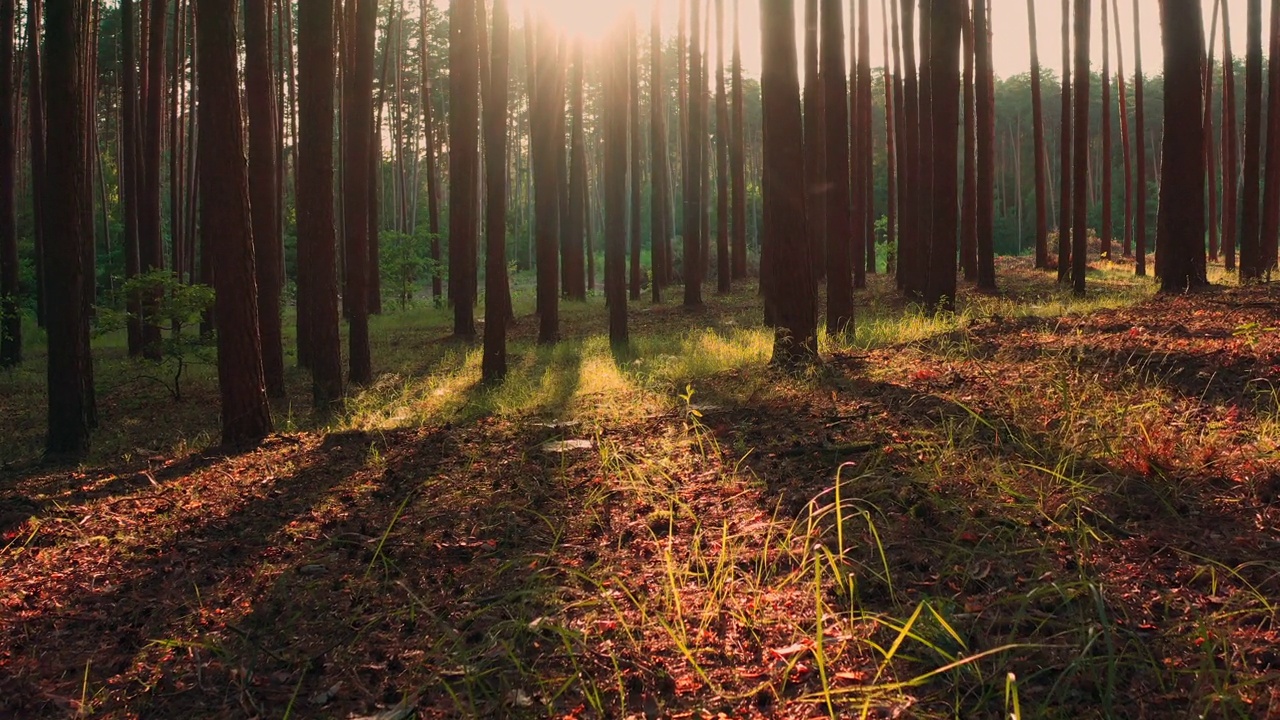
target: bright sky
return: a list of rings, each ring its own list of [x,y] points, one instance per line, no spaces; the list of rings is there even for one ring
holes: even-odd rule
[[[632,8],[639,12],[641,28],[647,28],[653,1],[662,3],[664,34],[675,35],[678,0],[513,0],[513,18],[521,18],[525,4],[545,9],[562,28],[589,39],[603,36],[617,19]],[[1030,49],[1027,0],[988,0],[992,6],[995,72],[1005,77],[1028,71],[1030,67]],[[1061,34],[1062,0],[1035,0],[1041,65],[1057,72],[1061,69],[1062,51]],[[758,77],[760,65],[760,0],[736,0],[740,3],[744,67],[748,74]],[[1150,74],[1159,72],[1162,56],[1157,0],[1138,0],[1142,13],[1141,22],[1144,70]],[[1120,6],[1120,22],[1126,74],[1134,69],[1133,0],[1117,0]],[[1246,38],[1246,0],[1222,0],[1230,6],[1233,52],[1238,56],[1244,55]],[[870,0],[871,54],[873,67],[883,63],[881,0]],[[1093,4],[1092,54],[1094,67],[1101,68],[1101,0]],[[1214,2],[1204,0],[1203,4],[1207,33]],[[1215,53],[1220,60],[1222,49],[1222,26],[1219,18]],[[735,0],[725,0],[726,23],[731,23]],[[804,25],[799,19],[805,0],[795,0],[798,32]],[[1110,37],[1113,67],[1115,62],[1115,26],[1113,17]],[[1269,27],[1269,3],[1263,3],[1264,30]],[[845,7],[845,21],[849,21],[849,3]],[[439,5],[447,5],[449,0],[436,0]],[[726,43],[732,35],[726,26]]]

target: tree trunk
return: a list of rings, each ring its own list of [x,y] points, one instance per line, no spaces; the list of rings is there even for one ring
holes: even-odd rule
[[[1134,91],[1135,113],[1134,143],[1136,151],[1134,185],[1136,196],[1134,214],[1135,264],[1135,274],[1140,277],[1146,275],[1147,236],[1146,229],[1147,203],[1145,123],[1144,82],[1141,45],[1140,0],[1133,0],[1134,33],[1135,41],[1135,68]]]
[[[1232,51],[1229,8],[1231,3],[1223,3],[1223,34],[1224,42],[1223,65],[1223,126],[1222,130],[1223,221],[1221,246],[1226,270],[1231,271],[1236,270],[1236,247],[1239,218],[1238,212],[1239,170],[1234,56]]]
[[[557,134],[558,125],[556,117],[562,110],[556,103],[558,70],[557,43],[547,20],[539,17],[536,41],[536,80],[533,112],[534,140],[535,207],[537,258],[537,302],[540,319],[539,343],[552,344],[559,340],[559,205],[557,153],[562,153],[563,137]]]
[[[913,169],[908,149],[914,131],[906,112],[907,103],[911,100],[904,86],[903,74],[902,41],[899,25],[899,0],[888,0],[891,17],[891,37],[893,48],[895,98],[894,114],[895,118],[896,194],[898,215],[896,247],[889,248],[893,258],[893,270],[897,287],[903,289],[903,255],[905,251],[907,227],[911,219],[912,200],[909,182]]]
[[[651,280],[652,300],[655,304],[661,301],[661,291],[666,282],[664,273],[666,242],[666,202],[668,177],[667,172],[667,141],[663,78],[660,4],[654,3],[651,16],[650,39],[650,154],[651,162],[650,187],[651,193],[650,212]]]
[[[977,284],[979,289],[990,292],[996,290],[994,251],[994,179],[996,118],[991,30],[986,0],[974,0],[974,8],[976,68],[977,122],[978,133],[977,140],[977,214],[978,267]]]
[[[266,393],[258,331],[254,250],[237,65],[236,4],[233,0],[197,0],[197,32],[200,51],[199,80],[201,91],[199,107],[201,171],[201,242],[218,249],[213,253],[218,331],[218,375],[222,409],[222,442],[230,446],[261,440],[273,430]]]
[[[135,33],[136,23],[133,13],[134,0],[121,0],[120,8],[121,26],[120,70],[121,92],[121,141],[119,151],[119,167],[118,192],[122,207],[122,241],[124,253],[126,281],[139,274],[140,264],[138,229],[140,208],[138,168],[140,134],[138,124],[138,92]],[[138,296],[131,293],[125,302],[128,315],[126,332],[129,356],[136,358],[143,350],[142,311]],[[37,172],[43,174],[43,163],[37,163],[37,154],[34,149],[38,146],[40,156],[44,153],[44,140],[42,136],[37,144],[33,139],[33,177],[38,185]],[[33,113],[40,113],[39,98],[34,94],[29,100]],[[29,23],[28,31],[37,35],[40,30]],[[38,74],[39,65],[32,65],[32,71]],[[41,209],[37,200],[36,215],[40,214]],[[37,76],[32,75],[33,86]],[[33,117],[32,126],[37,125]]]
[[[437,161],[437,148],[434,115],[434,96],[430,69],[427,20],[427,0],[420,0],[420,67],[425,147],[426,181],[428,212],[428,224],[430,235],[430,257],[432,261],[432,298],[439,305],[443,297],[442,275],[441,237]]]
[[[825,217],[822,201],[826,194],[822,192],[824,159],[826,155],[824,147],[822,85],[819,66],[819,0],[805,0],[804,17],[803,139],[805,174],[806,216],[811,219],[808,235],[811,246],[810,258],[815,264],[814,272],[819,279],[824,277],[828,270],[821,261],[825,254],[827,225],[820,219]],[[849,234],[847,229],[836,237],[843,238]]]
[[[956,246],[958,211],[957,177],[958,151],[955,129],[960,122],[961,69],[960,64],[961,35],[965,6],[964,0],[932,0],[928,7],[931,14],[929,41],[930,85],[932,89],[931,118],[933,126],[933,212],[928,283],[925,294],[925,305],[932,311],[954,312],[956,296]],[[986,35],[984,0],[976,0],[974,7],[975,27],[978,85],[978,126],[984,129],[983,104],[990,97],[981,94],[991,67],[982,38]],[[983,243],[983,158],[982,135],[980,130],[978,175],[979,201],[978,214],[979,230],[979,287],[986,278],[994,284],[994,266],[984,268]],[[985,269],[992,271],[989,279],[984,276]]]
[[[1122,145],[1124,160],[1125,201],[1124,208],[1124,233],[1122,249],[1123,257],[1132,257],[1133,221],[1133,178],[1131,133],[1128,118],[1128,106],[1125,81],[1123,45],[1119,19],[1118,0],[1111,0],[1113,15],[1116,19],[1115,28],[1115,38],[1117,50],[1117,61],[1118,69],[1116,80],[1119,98]]]
[[[915,39],[915,0],[900,0],[902,12],[901,38],[903,45],[905,151],[903,155],[903,174],[906,178],[906,191],[903,202],[902,226],[900,230],[899,285],[909,296],[919,295],[921,287],[917,258],[921,252],[920,198],[926,184],[920,170],[921,142],[920,132],[921,118],[920,92],[916,66]]]
[[[724,0],[715,0],[716,16],[717,68],[715,98],[716,102],[716,174],[717,196],[716,214],[717,254],[717,292],[730,293],[732,275],[730,251],[729,228],[730,203],[729,198],[729,112],[726,82],[724,44]]]
[[[745,118],[741,48],[739,0],[734,0],[732,74],[731,85],[732,125],[731,134],[730,169],[732,177],[732,278],[736,280],[746,279],[748,273],[747,252],[747,211],[745,157]]]
[[[1037,269],[1049,269],[1048,226],[1047,156],[1044,125],[1041,71],[1039,59],[1035,9],[1035,0],[1027,0],[1031,49],[1032,73],[1031,80],[1033,121],[1033,140],[1036,214],[1035,265]]]
[[[19,259],[16,226],[16,196],[17,161],[16,134],[15,40],[16,0],[0,0],[0,369],[18,365],[22,358],[22,320],[19,279]]]
[[[628,143],[629,94],[631,87],[628,71],[632,66],[629,48],[631,32],[629,27],[613,33],[613,43],[606,43],[603,50],[605,67],[603,112],[604,116],[604,143],[605,269],[605,286],[609,311],[609,334],[613,347],[623,347],[628,343],[626,268]]]
[[[35,292],[37,325],[42,328],[47,327],[45,311],[47,304],[44,241],[44,229],[46,225],[43,209],[46,165],[45,130],[45,109],[40,48],[41,0],[28,0],[26,16],[26,40],[28,87],[27,109],[28,113],[27,129],[30,148],[30,163],[32,187],[32,236],[34,248]],[[131,335],[135,342],[140,343],[140,331],[136,323],[130,323]],[[136,233],[132,236],[134,252],[133,257],[136,266]],[[131,350],[137,346],[131,343]]]
[[[505,378],[507,371],[506,346],[506,328],[511,309],[507,306],[508,288],[506,252],[507,168],[507,134],[509,47],[510,32],[506,0],[493,0],[491,47],[492,56],[489,66],[489,92],[484,100],[486,187],[488,195],[486,210],[486,259],[485,320],[482,377],[484,381],[492,383]]]
[[[1058,282],[1064,284],[1069,280],[1072,257],[1072,245],[1071,236],[1073,211],[1072,198],[1073,189],[1072,174],[1073,122],[1072,113],[1071,58],[1071,0],[1062,0],[1062,42],[1063,52],[1061,94],[1060,168],[1058,250]]]
[[[861,130],[857,137],[859,152],[859,164],[854,166],[862,175],[862,205],[864,209],[860,216],[862,221],[863,252],[856,256],[854,262],[859,271],[860,280],[859,287],[866,287],[866,275],[875,275],[877,258],[875,238],[875,209],[872,104],[869,5],[868,0],[859,0],[858,42],[858,103],[861,109],[859,123]]]
[[[804,136],[796,60],[793,0],[762,0],[762,99],[764,130],[764,169],[763,173],[765,236],[774,245],[770,287],[766,293],[776,321],[772,364],[784,367],[803,366],[817,362],[817,300],[810,246],[806,232],[804,154],[795,152],[795,139]],[[837,5],[837,0],[824,0]]]
[[[1245,128],[1243,184],[1240,231],[1239,270],[1241,283],[1260,279],[1263,270],[1261,253],[1260,202],[1262,135],[1262,16],[1261,0],[1248,0],[1247,7],[1248,16],[1245,93]]]
[[[144,103],[142,160],[141,165],[142,176],[139,185],[139,240],[140,272],[144,274],[164,268],[162,228],[161,182],[165,44],[165,23],[168,0],[150,0],[146,62],[146,81],[143,94]],[[142,352],[149,359],[158,360],[162,354],[158,309],[159,297],[152,293],[142,298]]]
[[[1088,254],[1087,225],[1089,130],[1090,97],[1089,92],[1090,77],[1089,58],[1091,0],[1075,0],[1074,6],[1075,34],[1074,58],[1075,62],[1074,144],[1075,148],[1073,178],[1073,219],[1071,279],[1074,293],[1078,296],[1084,296]]]
[[[476,255],[479,157],[478,144],[479,82],[478,29],[476,25],[475,0],[460,0],[450,5],[449,79],[450,85],[449,141],[450,165],[449,202],[449,273],[454,311],[454,334],[460,338],[471,339],[475,337],[474,313],[476,276],[473,260]]]
[[[689,112],[685,150],[684,213],[684,245],[683,252],[684,306],[689,307],[700,307],[702,303],[701,289],[702,277],[701,268],[703,198],[702,188],[703,178],[703,102],[693,95],[704,94],[705,80],[702,76],[702,66],[699,36],[700,21],[699,2],[695,0],[691,5],[688,57],[689,80],[688,85],[689,98],[687,104]]]
[[[1110,48],[1109,37],[1110,33],[1108,4],[1106,0],[1101,1],[1101,40],[1103,64],[1100,84],[1102,97],[1101,114],[1101,201],[1102,209],[1100,233],[1101,255],[1103,259],[1111,259],[1112,231],[1112,135],[1110,81]]]
[[[978,199],[977,176],[977,144],[975,84],[976,53],[974,45],[974,22],[967,3],[962,30],[963,84],[963,141],[962,146],[963,162],[962,202],[960,225],[960,261],[966,281],[977,281],[977,209]]]
[[[1267,81],[1266,136],[1263,198],[1262,203],[1262,225],[1260,245],[1260,269],[1268,278],[1277,265],[1278,244],[1280,240],[1280,2],[1273,0],[1271,4],[1271,24],[1269,38]]]
[[[642,225],[642,193],[643,163],[641,126],[638,36],[638,23],[633,13],[627,22],[628,40],[627,53],[630,155],[630,206],[629,210],[630,226],[630,268],[629,277],[630,299],[636,303],[641,299],[642,271],[641,265]]]
[[[896,87],[897,77],[896,70],[891,73],[888,13],[886,0],[881,0],[882,20],[882,37],[883,59],[882,78],[885,94],[886,165],[886,185],[887,207],[886,239],[887,245],[886,272],[894,273],[893,262],[896,249],[898,213],[897,172],[897,151],[896,128],[897,122],[896,99],[899,94]]]
[[[301,323],[307,328],[309,365],[312,371],[314,403],[317,409],[325,413],[339,400],[343,392],[337,275],[333,132],[335,59],[332,47],[335,19],[335,0],[298,0],[298,169],[297,206],[299,313],[306,311]]]
[[[263,368],[268,397],[283,398],[286,392],[280,316],[282,250],[277,215],[276,117],[268,39],[269,32],[266,0],[244,0],[245,49],[245,91],[249,131],[249,185],[253,231],[256,278],[259,302],[258,315]]]
[[[377,180],[371,176],[369,159],[372,152],[374,49],[377,15],[376,0],[348,0],[348,25],[347,46],[350,58],[344,78],[342,103],[343,141],[343,220],[344,224],[346,284],[344,294],[349,313],[349,379],[352,384],[363,385],[372,381],[368,323],[369,306],[368,293],[371,200],[368,189]],[[464,296],[455,297],[457,309],[470,320],[474,294],[465,295],[465,280],[467,276],[464,272],[455,282]],[[474,337],[474,325],[472,321],[469,333],[462,333],[467,337]]]
[[[565,294],[570,300],[586,301],[585,275],[583,266],[585,233],[587,181],[586,174],[586,157],[583,121],[585,61],[582,41],[578,40],[574,47],[574,66],[570,90],[572,124],[570,150],[569,214],[565,220],[568,227],[568,245],[565,255],[566,268],[564,274],[566,281]]]
[[[57,128],[61,141],[49,143],[46,155],[48,162],[45,186],[40,188],[46,208],[58,207],[44,217],[47,340],[48,420],[47,453],[54,456],[80,456],[88,449],[90,428],[96,423],[92,360],[89,349],[89,319],[85,311],[86,274],[92,271],[85,264],[85,249],[92,241],[92,187],[88,156],[76,139],[88,137],[87,88],[92,87],[85,65],[85,40],[90,29],[86,3],[76,0],[46,0],[44,10],[44,96],[49,127]]]
[[[823,93],[825,116],[816,126],[824,130],[823,146],[827,152],[818,159],[822,175],[819,186],[825,188],[824,195],[816,206],[823,209],[823,214],[812,216],[814,224],[825,222],[826,237],[833,241],[826,243],[827,311],[827,329],[832,335],[846,333],[853,329],[854,315],[852,273],[854,263],[860,260],[858,255],[850,253],[850,243],[844,241],[851,228],[858,233],[850,207],[849,124],[846,89],[843,24],[840,0],[821,0],[821,89],[815,91]],[[806,159],[811,158],[813,153],[805,152]],[[779,288],[779,294],[785,294],[784,288]],[[774,128],[768,127],[767,132],[772,133]],[[859,201],[855,189],[854,200]]]
[[[1157,260],[1162,292],[1180,293],[1207,285],[1204,268],[1205,207],[1204,203],[1205,175],[1203,171],[1205,134],[1201,124],[1201,104],[1204,98],[1202,61],[1205,53],[1200,0],[1163,0],[1161,7],[1161,23],[1163,30],[1165,93],[1165,140],[1163,147],[1160,208],[1157,235]]]
[[[1218,166],[1213,115],[1213,94],[1215,54],[1215,45],[1218,16],[1221,0],[1216,0],[1213,15],[1207,50],[1204,61],[1204,95],[1202,128],[1205,134],[1205,167],[1208,197],[1208,219],[1209,259],[1217,261],[1219,252],[1219,237],[1217,181]]]

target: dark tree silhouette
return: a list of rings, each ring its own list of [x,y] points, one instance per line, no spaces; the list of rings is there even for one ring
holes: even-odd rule
[[[828,152],[816,160],[822,164],[821,186],[827,190],[818,206],[824,209],[824,215],[811,217],[814,224],[825,223],[826,235],[832,241],[826,243],[827,309],[826,321],[829,334],[851,331],[854,317],[852,273],[857,256],[851,256],[851,244],[845,241],[851,228],[849,146],[849,122],[846,89],[843,25],[840,0],[821,0],[821,79],[824,86],[821,91],[829,102],[824,103],[825,117],[817,126],[825,131],[823,146]],[[811,158],[813,153],[806,153],[806,159]]]
[[[805,153],[806,215],[810,219],[809,238],[811,245],[810,257],[815,264],[814,269],[819,279],[823,278],[828,271],[821,259],[825,256],[827,224],[820,219],[826,216],[822,207],[825,157],[823,123],[824,114],[819,62],[819,0],[804,0],[804,64],[803,87],[803,149]],[[848,231],[843,231],[839,237],[844,238]]]
[[[996,118],[993,61],[991,42],[991,32],[986,0],[974,0],[974,26],[976,62],[977,168],[977,186],[978,190],[977,213],[978,268],[977,285],[981,290],[992,291],[996,289],[994,241],[995,133]]]
[[[1225,268],[1229,271],[1236,270],[1236,255],[1237,229],[1239,225],[1239,148],[1236,99],[1235,62],[1231,42],[1229,3],[1223,3],[1223,37],[1224,41],[1223,64],[1223,101],[1222,154],[1223,197],[1222,246]]]
[[[134,277],[139,273],[140,263],[138,230],[140,209],[138,192],[140,151],[139,147],[140,137],[138,113],[138,81],[135,32],[137,24],[134,14],[134,0],[121,0],[120,8],[121,30],[120,53],[120,114],[121,128],[118,188],[122,214],[121,241],[124,247],[125,272],[126,278]],[[131,294],[126,303],[128,314],[126,331],[129,355],[134,358],[142,353],[143,341],[141,318],[142,309],[138,297]],[[33,176],[36,171],[35,154],[44,152],[44,137],[37,142],[33,139]],[[42,111],[37,104],[38,98],[34,96],[29,101],[33,117]],[[29,23],[28,32],[38,34],[38,30]]]
[[[621,29],[613,34],[614,43],[606,44],[604,51],[605,70],[604,87],[604,189],[605,223],[605,285],[609,308],[609,334],[611,343],[616,347],[625,345],[628,340],[626,271],[628,138],[627,128],[628,122],[630,54],[624,39],[632,34],[627,30]]]
[[[1124,232],[1122,249],[1123,257],[1132,257],[1133,221],[1133,177],[1131,131],[1128,116],[1128,104],[1125,81],[1123,43],[1119,17],[1118,0],[1111,0],[1113,15],[1117,20],[1115,24],[1115,38],[1117,49],[1117,74],[1116,78],[1120,107],[1120,117],[1125,187],[1124,196]]]
[[[1134,99],[1135,105],[1134,140],[1136,156],[1134,164],[1135,170],[1134,184],[1136,196],[1134,214],[1135,261],[1135,275],[1146,276],[1147,237],[1146,222],[1147,208],[1145,118],[1144,87],[1145,83],[1142,62],[1139,0],[1133,0],[1135,51]]]
[[[343,199],[345,288],[344,299],[348,311],[349,379],[352,384],[363,385],[372,381],[372,372],[368,322],[369,308],[368,278],[372,271],[369,264],[371,202],[367,187],[376,180],[371,176],[369,159],[373,149],[373,94],[374,58],[377,12],[376,0],[348,0],[346,12],[347,48],[349,56],[343,75],[342,117],[343,131]],[[467,318],[471,319],[471,300],[464,302],[455,296],[456,307],[465,309]],[[465,285],[466,274],[455,280],[455,288]],[[473,325],[467,337],[475,335]]]
[[[336,231],[334,200],[334,156],[333,139],[335,58],[332,47],[335,21],[335,0],[298,0],[298,174],[297,197],[299,325],[306,327],[308,364],[312,372],[314,401],[318,410],[327,410],[339,400],[343,391],[337,274]]]
[[[433,262],[432,285],[432,298],[439,304],[443,295],[441,272],[441,257],[439,196],[437,162],[437,149],[434,113],[434,101],[430,79],[430,63],[427,4],[430,0],[420,0],[419,10],[420,14],[419,35],[420,71],[424,140],[425,169],[428,210],[428,227],[430,235],[430,256]]]
[[[40,45],[41,0],[28,0],[25,25],[28,86],[27,105],[27,128],[30,151],[29,161],[32,187],[32,234],[34,254],[36,315],[37,324],[42,328],[46,326],[45,310],[46,306],[44,234],[45,225],[43,193],[46,169],[45,128],[45,112]],[[131,354],[135,354],[141,333],[135,321],[129,324]],[[136,249],[136,221],[132,247],[135,271],[137,262]],[[126,242],[126,259],[129,256]]]
[[[805,219],[804,154],[795,151],[794,140],[803,136],[795,41],[793,0],[762,0],[762,99],[765,131],[763,176],[765,235],[774,246],[774,266],[767,295],[775,317],[775,337],[772,364],[785,367],[806,366],[817,361],[817,299]]]
[[[902,201],[903,211],[900,231],[899,274],[899,286],[909,295],[915,295],[922,291],[917,259],[920,254],[921,210],[920,195],[932,180],[925,181],[920,171],[921,153],[921,105],[915,46],[915,0],[900,0],[902,9],[900,35],[903,52],[904,86],[904,128],[905,151],[902,155],[902,173],[906,179],[906,191]]]
[[[48,143],[46,183],[42,190],[45,208],[59,208],[44,215],[45,282],[46,288],[48,411],[47,453],[57,456],[81,456],[88,448],[90,430],[96,423],[92,360],[90,355],[85,276],[92,272],[86,263],[86,249],[92,242],[92,175],[84,145],[68,140]],[[77,0],[46,0],[44,7],[44,93],[49,133],[59,138],[74,139],[88,136],[87,90],[90,86],[84,52],[90,32],[87,5]]]
[[[240,98],[237,49],[237,4],[232,0],[197,0],[198,78],[201,99],[198,106],[200,171],[201,241],[213,247],[216,314],[218,321],[218,374],[222,411],[222,443],[238,444],[260,440],[273,430],[265,388],[258,331],[254,251]]]
[[[1280,2],[1273,0],[1271,4],[1267,76],[1267,95],[1264,169],[1260,247],[1260,271],[1268,276],[1276,268],[1278,248],[1280,241]]]
[[[1165,95],[1165,135],[1161,176],[1161,191],[1157,236],[1157,257],[1161,287],[1164,292],[1184,292],[1207,284],[1204,270],[1205,204],[1204,142],[1205,136],[1201,123],[1201,107],[1204,97],[1202,65],[1205,49],[1199,0],[1163,0],[1160,10],[1163,32]]]
[[[1077,296],[1084,296],[1088,255],[1087,214],[1090,92],[1089,59],[1091,0],[1075,0],[1074,7],[1074,73],[1076,82],[1074,89],[1074,137],[1075,151],[1072,178],[1073,184],[1072,259],[1071,276],[1073,291]]]
[[[886,262],[888,271],[893,272],[894,255],[897,241],[898,207],[899,195],[897,181],[898,176],[897,141],[898,107],[900,90],[897,86],[898,74],[896,67],[891,74],[888,12],[886,0],[881,0],[882,24],[883,73],[882,77],[885,95],[886,167],[887,225],[886,229],[887,253]]]
[[[1106,0],[1101,0],[1101,45],[1102,49],[1101,96],[1101,194],[1102,214],[1100,226],[1100,237],[1101,257],[1111,258],[1112,232],[1112,114],[1110,88],[1110,48],[1109,37],[1110,33],[1108,4]]]
[[[259,304],[258,315],[264,374],[268,396],[277,398],[285,396],[285,384],[280,307],[283,272],[276,189],[277,167],[276,113],[270,55],[267,0],[244,0],[245,94],[248,120],[249,182]]]
[[[1247,0],[1247,38],[1245,92],[1245,120],[1243,156],[1244,162],[1241,204],[1241,215],[1239,245],[1239,273],[1241,282],[1257,280],[1262,276],[1262,265],[1260,227],[1260,211],[1262,108],[1262,13],[1261,0]]]
[[[537,262],[537,305],[540,318],[539,343],[553,344],[559,340],[559,247],[559,204],[557,154],[563,152],[563,135],[557,135],[557,115],[563,115],[563,108],[557,105],[558,63],[556,40],[546,19],[539,17],[536,38],[536,78],[531,112],[533,121],[533,158],[535,185],[535,235]]]
[[[1035,184],[1036,232],[1035,245],[1035,265],[1037,269],[1047,269],[1049,265],[1048,232],[1048,200],[1047,186],[1048,162],[1045,138],[1041,70],[1039,58],[1035,9],[1035,0],[1027,0],[1031,49],[1031,73],[1033,140]]]
[[[573,68],[569,91],[572,123],[570,145],[569,214],[563,220],[567,225],[567,240],[564,295],[571,300],[586,301],[586,279],[584,267],[584,253],[586,210],[586,203],[588,188],[586,174],[587,164],[583,121],[585,62],[583,46],[580,40],[575,43]]]
[[[0,0],[0,368],[11,367],[20,363],[22,358],[22,319],[19,300],[19,260],[16,221],[15,187],[17,174],[16,121],[16,90],[14,81],[16,0]]]
[[[1207,175],[1208,209],[1207,219],[1209,243],[1209,259],[1217,261],[1219,253],[1219,240],[1217,180],[1218,166],[1215,142],[1213,111],[1213,95],[1216,31],[1221,0],[1215,0],[1213,15],[1207,50],[1204,60],[1204,70],[1205,77],[1203,85],[1204,95],[1202,128],[1205,135],[1204,145],[1205,149],[1204,169]]]
[[[162,226],[162,186],[161,182],[164,80],[165,39],[167,0],[150,0],[145,59],[145,81],[143,95],[144,106],[141,154],[141,177],[138,184],[139,198],[139,241],[140,273],[164,268]],[[142,352],[147,358],[160,359],[162,352],[160,326],[157,314],[158,295],[152,294],[142,298]]]
[[[977,207],[978,199],[977,176],[977,144],[975,84],[976,54],[974,47],[974,28],[973,17],[966,6],[962,32],[963,77],[962,81],[963,105],[962,146],[963,164],[962,195],[960,227],[960,263],[966,280],[977,281]]]
[[[482,365],[482,378],[487,382],[495,382],[505,378],[507,371],[506,346],[506,324],[512,310],[508,307],[508,285],[506,255],[507,167],[507,145],[509,42],[510,31],[506,0],[494,0],[493,8],[488,93],[484,100],[484,130],[487,202],[486,211],[486,259],[485,322]]]
[[[1062,59],[1060,153],[1060,184],[1058,250],[1058,282],[1064,284],[1069,281],[1072,256],[1071,236],[1073,213],[1072,153],[1073,143],[1071,48],[1071,15],[1072,0],[1062,0],[1062,40],[1063,54]]]
[[[871,78],[869,5],[868,0],[859,0],[858,10],[857,103],[859,114],[856,123],[860,129],[856,137],[857,159],[849,165],[861,178],[860,195],[854,198],[855,216],[861,223],[861,251],[854,254],[855,280],[858,287],[866,287],[866,275],[876,273],[875,219],[873,151],[872,95]],[[855,250],[858,245],[855,227]],[[856,146],[851,142],[851,150]]]
[[[957,187],[958,153],[956,128],[960,122],[961,67],[960,56],[964,0],[933,0],[930,4],[929,64],[933,97],[931,104],[931,121],[933,125],[933,196],[928,279],[925,294],[925,305],[933,311],[952,311],[955,307],[957,267],[957,225],[959,213]],[[983,45],[980,40],[986,33],[985,24],[975,25],[979,93],[990,63],[983,64]],[[982,225],[983,209],[982,166],[979,162],[979,282],[981,286],[984,269]],[[983,0],[977,0],[974,7],[976,19],[985,13]],[[983,127],[982,110],[983,96],[979,94],[978,107],[979,128]],[[979,160],[983,154],[981,131],[979,137]]]
[[[730,128],[724,46],[724,0],[715,0],[716,15],[717,69],[715,97],[716,101],[716,167],[717,201],[716,211],[717,223],[717,292],[726,293],[731,291],[732,271],[729,231],[730,224],[729,163]]]
[[[685,166],[683,199],[684,205],[683,265],[684,305],[688,307],[702,306],[701,286],[702,280],[702,216],[704,211],[702,187],[703,179],[703,104],[694,94],[701,95],[706,84],[702,74],[702,64],[699,37],[700,19],[699,2],[695,0],[691,5],[688,56],[688,117],[684,159]]]
[[[458,0],[450,4],[449,81],[450,110],[449,117],[449,276],[454,315],[454,335],[466,339],[474,338],[475,271],[478,219],[479,153],[478,146],[479,84],[478,29],[476,23],[475,0]],[[549,189],[554,192],[557,185],[552,181]],[[554,249],[557,240],[554,236],[550,240]],[[554,260],[549,264],[555,269]]]
[[[665,92],[662,57],[661,12],[661,3],[653,3],[650,33],[650,75],[649,90],[650,112],[650,188],[651,192],[650,213],[651,281],[652,300],[656,303],[661,301],[661,291],[667,282],[665,275],[666,255],[669,243],[667,214],[669,210],[666,199],[669,193],[669,172],[667,146],[666,112],[664,98]]]
[[[744,100],[740,29],[739,0],[734,0],[733,43],[731,92],[732,118],[730,164],[732,179],[732,278],[736,280],[745,279],[748,271],[747,258],[747,213],[745,153],[745,134],[746,130]],[[666,192],[657,197],[666,198]]]
[[[630,299],[637,302],[641,299],[642,283],[641,253],[642,235],[642,193],[643,165],[641,125],[638,37],[638,22],[633,13],[627,22],[627,51],[630,163],[630,202],[629,207],[630,229],[630,266],[629,279]]]

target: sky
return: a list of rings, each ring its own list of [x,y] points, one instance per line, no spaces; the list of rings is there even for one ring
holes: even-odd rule
[[[556,23],[570,33],[589,40],[603,36],[621,16],[632,10],[640,14],[641,28],[647,28],[653,1],[661,3],[665,35],[675,35],[678,0],[513,0],[513,17],[520,18],[525,6],[544,9]],[[1002,78],[1030,71],[1030,44],[1027,0],[989,0],[992,14],[995,73]],[[1035,0],[1041,66],[1059,73],[1062,65],[1062,0]],[[1150,74],[1159,73],[1162,59],[1158,0],[1137,0],[1141,14],[1141,31],[1144,71]],[[737,0],[740,4],[744,71],[758,78],[760,66],[760,0]],[[1133,0],[1118,0],[1125,72],[1132,74],[1134,67]],[[1233,54],[1243,57],[1246,41],[1246,0],[1221,0],[1230,8]],[[869,0],[872,66],[883,65],[881,0]],[[1095,0],[1093,7],[1092,56],[1095,69],[1101,69],[1101,0]],[[1208,32],[1214,1],[1204,0],[1202,5]],[[1222,24],[1219,18],[1215,54],[1220,60],[1222,52]],[[802,32],[803,24],[799,19],[805,0],[795,0],[798,32]],[[1113,72],[1115,68],[1115,26],[1113,17],[1109,40],[1112,48]],[[731,23],[735,0],[724,0],[727,22]],[[1263,3],[1263,28],[1269,28],[1269,3]],[[845,19],[848,23],[849,2],[845,1]],[[449,0],[435,0],[439,5],[446,6]],[[726,28],[726,43],[732,34]]]

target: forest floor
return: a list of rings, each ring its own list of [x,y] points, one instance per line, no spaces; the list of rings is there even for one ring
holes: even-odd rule
[[[1280,717],[1280,289],[1220,287],[1193,297],[1158,297],[1118,265],[1094,274],[1089,297],[1076,301],[1020,261],[1003,261],[1001,296],[964,291],[957,316],[930,319],[901,304],[883,278],[861,296],[857,333],[824,340],[825,365],[801,378],[771,371],[755,292],[712,297],[699,313],[644,301],[632,310],[632,348],[610,352],[602,303],[566,307],[563,344],[539,349],[527,312],[513,330],[511,380],[498,390],[479,387],[478,350],[448,339],[446,314],[422,307],[376,319],[374,362],[385,374],[327,426],[308,419],[306,376],[291,370],[291,400],[275,406],[280,433],[250,451],[229,452],[210,446],[217,420],[211,369],[196,367],[180,404],[105,337],[97,354],[102,424],[93,458],[77,469],[40,466],[42,356],[0,380],[0,717],[347,717],[767,718],[864,717]]]

